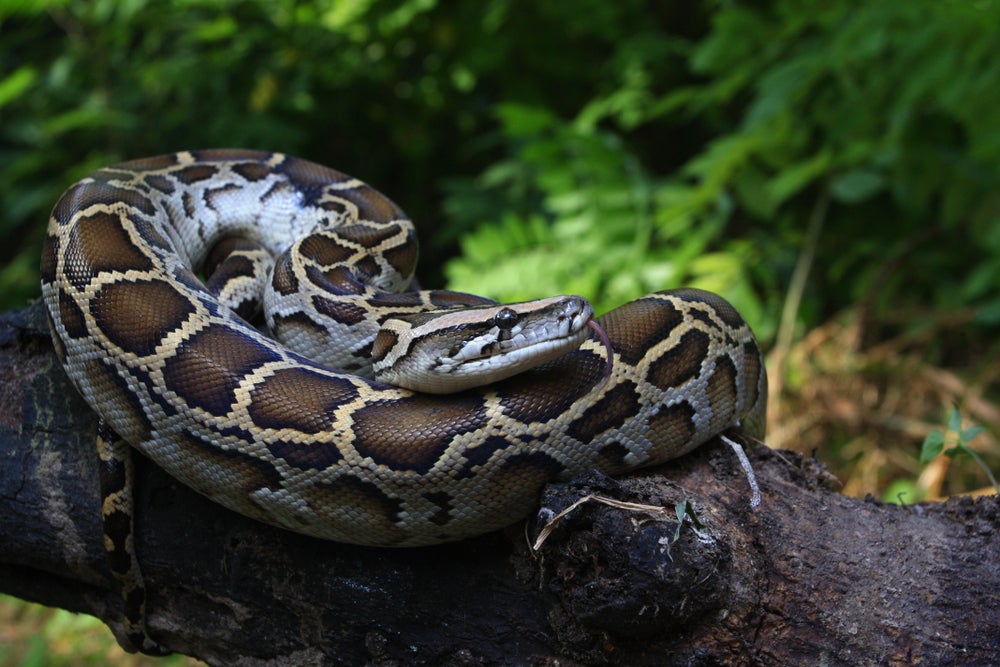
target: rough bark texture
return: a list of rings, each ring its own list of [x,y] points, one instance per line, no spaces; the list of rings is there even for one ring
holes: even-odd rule
[[[534,665],[777,665],[990,664],[1000,652],[1000,503],[995,497],[904,507],[842,497],[819,463],[796,454],[759,449],[750,453],[764,496],[760,509],[749,510],[747,485],[729,448],[711,444],[671,464],[617,481],[597,475],[548,488],[539,505],[548,518],[587,493],[670,508],[663,516],[587,501],[559,521],[537,555],[528,546],[538,529],[534,522],[453,545],[405,550],[359,548],[307,538],[246,520],[192,493],[146,460],[139,465],[137,544],[148,585],[151,632],[165,645],[213,664]],[[94,435],[96,419],[71,387],[52,354],[42,309],[37,305],[0,317],[0,368],[5,381],[0,396],[0,590],[37,602],[96,615],[120,632],[120,601],[103,557]],[[675,540],[674,505],[684,499],[692,504],[701,529],[686,521]]]

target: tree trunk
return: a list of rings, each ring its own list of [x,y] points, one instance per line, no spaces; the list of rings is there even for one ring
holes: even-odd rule
[[[193,493],[142,458],[138,466],[137,548],[149,591],[149,632],[165,646],[214,664],[537,665],[777,665],[990,664],[1000,656],[1000,504],[996,496],[902,507],[841,496],[820,463],[797,454],[760,448],[749,453],[764,495],[761,507],[750,510],[748,486],[730,449],[713,442],[670,464],[616,481],[599,475],[547,487],[538,515],[547,521],[586,494],[668,508],[659,513],[588,500],[557,520],[537,553],[530,548],[544,522],[533,517],[505,531],[445,546],[399,550],[355,547],[304,537],[242,518]],[[121,602],[103,554],[94,416],[70,385],[52,353],[43,308],[38,304],[0,316],[0,367],[6,380],[0,395],[0,526],[0,590],[26,599],[96,615],[120,634]],[[683,500],[695,510],[679,529],[674,506]]]

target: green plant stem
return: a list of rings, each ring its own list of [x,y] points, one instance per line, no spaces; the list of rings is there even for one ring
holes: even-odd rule
[[[978,464],[986,473],[994,489],[999,496],[1000,494],[1000,486],[991,471],[989,467],[981,457],[973,450],[969,446],[962,447]]]

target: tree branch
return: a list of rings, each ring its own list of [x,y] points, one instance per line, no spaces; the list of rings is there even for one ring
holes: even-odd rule
[[[550,518],[588,493],[669,508],[687,499],[702,528],[687,520],[674,541],[677,519],[591,502],[582,503],[557,523],[536,555],[529,547],[541,526],[518,524],[506,531],[440,547],[400,550],[364,548],[311,539],[247,520],[196,495],[145,460],[139,466],[137,545],[150,595],[148,608],[151,633],[166,646],[214,664],[594,664],[674,665],[987,663],[1000,651],[996,619],[1000,617],[1000,502],[996,497],[903,507],[843,497],[818,463],[793,453],[759,449],[750,453],[764,496],[760,509],[750,511],[748,486],[730,449],[715,443],[670,464],[616,481],[597,474],[546,489],[540,515]],[[121,600],[104,560],[94,439],[95,418],[67,381],[52,352],[42,307],[38,304],[0,316],[0,365],[7,380],[0,392],[0,514],[0,590],[34,601],[100,616],[120,634]]]

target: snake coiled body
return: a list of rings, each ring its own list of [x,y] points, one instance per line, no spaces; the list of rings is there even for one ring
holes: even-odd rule
[[[243,235],[264,251],[263,263],[273,263],[270,326],[314,346],[324,327],[312,314],[318,310],[344,315],[350,329],[371,313],[412,312],[431,305],[447,308],[486,301],[445,292],[388,292],[406,288],[416,256],[412,226],[397,206],[364,184],[339,172],[288,156],[248,151],[201,151],[135,161],[100,170],[71,187],[53,210],[42,260],[42,286],[57,352],[73,384],[112,430],[188,486],[243,515],[309,535],[358,544],[410,546],[453,540],[507,526],[531,511],[545,482],[596,468],[611,474],[676,458],[731,427],[762,436],[767,389],[760,350],[747,324],[725,300],[704,291],[685,290],[647,295],[598,318],[610,339],[614,357],[608,378],[605,346],[591,339],[557,360],[494,384],[445,396],[420,393],[364,379],[366,344],[353,345],[326,366],[277,342],[225,306],[239,300],[207,288],[198,276],[212,247]],[[297,245],[305,260],[293,266],[280,254],[316,230],[344,233]],[[296,297],[300,283],[333,291]],[[403,279],[361,284],[392,269]]]

